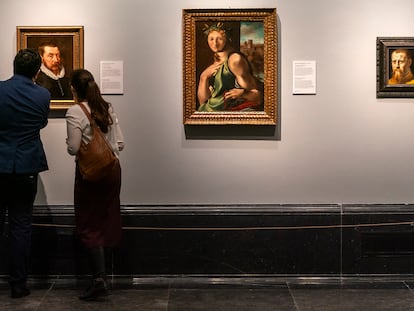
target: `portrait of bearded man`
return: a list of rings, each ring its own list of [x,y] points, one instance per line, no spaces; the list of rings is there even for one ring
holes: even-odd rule
[[[393,51],[391,55],[391,66],[392,72],[391,77],[388,81],[388,84],[414,84],[414,76],[411,69],[412,62],[412,58],[408,49],[398,49]]]

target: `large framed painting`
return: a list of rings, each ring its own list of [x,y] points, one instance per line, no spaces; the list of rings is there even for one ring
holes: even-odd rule
[[[413,62],[414,52],[414,37],[377,37],[377,98],[410,98],[414,97],[414,66]]]
[[[183,92],[184,99],[183,124],[190,125],[276,125],[277,116],[278,88],[277,74],[278,70],[278,40],[275,8],[267,9],[183,9]]]
[[[24,48],[34,48],[38,50],[42,58],[42,62],[41,69],[36,79],[36,83],[45,87],[51,92],[51,109],[66,109],[71,106],[74,102],[69,83],[70,76],[73,70],[83,67],[84,55],[84,31],[83,26],[65,26],[61,27],[47,26],[36,26],[32,27],[24,26],[17,26],[17,50]]]

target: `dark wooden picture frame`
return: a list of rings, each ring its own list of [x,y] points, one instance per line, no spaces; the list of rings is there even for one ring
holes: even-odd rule
[[[377,98],[410,98],[414,97],[414,66],[413,62],[414,54],[414,37],[377,37],[376,47],[377,45]]]

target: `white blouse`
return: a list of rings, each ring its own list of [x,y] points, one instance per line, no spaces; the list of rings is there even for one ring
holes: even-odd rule
[[[76,155],[80,147],[82,140],[85,143],[89,143],[92,138],[92,130],[88,118],[78,103],[68,109],[66,114],[67,136],[66,140],[67,150],[70,155]],[[123,150],[124,146],[124,138],[115,112],[111,105],[109,108],[109,112],[114,123],[108,127],[108,132],[103,134],[110,144],[116,156],[119,156],[119,152]],[[89,112],[91,111],[86,101],[83,103]]]

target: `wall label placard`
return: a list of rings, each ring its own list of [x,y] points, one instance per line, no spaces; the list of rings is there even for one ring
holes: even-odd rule
[[[316,61],[307,61],[301,60],[303,61],[293,61],[293,85],[292,94],[316,94]]]
[[[100,88],[102,94],[123,94],[124,90],[123,89],[123,61],[100,61]]]

